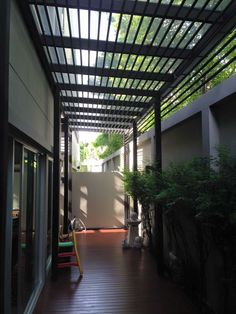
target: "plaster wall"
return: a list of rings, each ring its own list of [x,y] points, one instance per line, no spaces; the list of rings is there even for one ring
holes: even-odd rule
[[[219,135],[219,145],[221,146],[225,146],[229,151],[232,155],[236,156],[236,136],[235,138],[236,130],[236,124],[235,120],[236,114],[236,95],[234,94],[229,98],[225,100],[224,104],[220,104],[212,108],[212,111],[214,115],[217,122],[217,124]]]
[[[124,191],[121,176],[116,173],[99,173],[80,172],[72,174],[72,182],[73,186],[72,195],[72,205],[73,215],[74,215],[82,220],[87,228],[106,228],[123,227],[124,223]]]
[[[162,148],[163,164],[163,168],[167,167],[171,162],[182,162],[190,159],[195,156],[201,156],[202,151],[201,126],[201,115],[196,115],[186,120],[167,130],[162,133]]]
[[[10,38],[10,51],[9,74],[9,122],[36,141],[47,149],[52,151],[53,137],[53,96],[34,47],[28,34],[25,26],[16,3],[12,0],[11,11]]]

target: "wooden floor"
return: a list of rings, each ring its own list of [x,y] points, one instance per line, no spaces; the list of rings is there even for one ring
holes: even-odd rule
[[[39,300],[35,314],[53,313],[64,314],[64,313],[71,314],[75,313],[84,314],[94,313],[101,314],[114,314],[118,313],[133,314],[150,313],[155,314],[199,314],[182,290],[169,282],[158,277],[156,270],[155,262],[148,252],[133,249],[127,250],[122,250],[121,244],[126,235],[125,231],[115,232],[111,230],[103,230],[99,231],[90,231],[78,234],[78,242],[80,255],[84,269],[84,276],[80,280],[77,268],[59,270],[59,279],[55,282],[48,281]]]

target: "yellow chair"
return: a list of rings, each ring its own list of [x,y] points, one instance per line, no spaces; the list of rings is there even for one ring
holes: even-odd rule
[[[58,243],[59,249],[60,247],[63,251],[63,248],[72,248],[72,251],[70,252],[62,252],[58,253],[58,258],[73,257],[75,257],[75,261],[63,262],[58,262],[57,268],[64,268],[71,267],[75,266],[79,268],[80,275],[82,276],[83,274],[83,269],[81,265],[78,250],[77,245],[76,234],[74,230],[72,230],[72,241],[63,241]]]

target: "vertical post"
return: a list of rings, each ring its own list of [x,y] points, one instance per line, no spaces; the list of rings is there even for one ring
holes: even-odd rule
[[[126,136],[124,136],[124,141],[123,139],[124,145],[124,170],[128,170],[129,168],[129,143],[127,141]],[[125,193],[124,197],[124,201],[125,219],[125,226],[127,226],[127,220],[129,217],[130,206],[129,205],[129,196]]]
[[[137,125],[136,121],[133,121],[133,171],[137,171]],[[134,212],[138,213],[138,203],[137,196],[134,196],[133,201],[133,208]]]
[[[60,108],[60,101],[59,92],[58,90],[55,92],[54,99],[54,147],[53,154],[54,158],[53,169],[53,208],[52,241],[52,278],[54,281],[57,277],[57,266],[58,244],[59,222],[60,198],[60,119],[61,121],[60,113],[61,115]]]
[[[10,1],[6,0],[0,0],[0,49],[1,53],[0,62],[0,141],[2,149],[0,156],[0,250],[1,254],[0,263],[0,313],[5,313],[6,306],[6,302],[5,293],[6,295],[5,287],[6,281],[11,279],[6,277],[6,267],[7,265],[4,257],[6,248],[6,243],[7,241],[9,246],[10,235],[6,235],[7,204],[7,194],[8,160],[8,110],[9,78],[9,53],[10,9]]]
[[[163,251],[163,216],[162,209],[160,205],[161,204],[155,204],[155,241],[157,257],[157,267],[158,273],[159,275],[163,275],[164,270]],[[161,175],[162,169],[162,148],[161,125],[161,109],[160,111],[161,105],[160,98],[159,96],[155,98],[154,108],[155,130],[155,163],[157,174],[157,175]]]
[[[69,131],[69,168],[68,184],[69,192],[68,207],[69,213],[72,213],[72,134],[70,129],[68,129]]]
[[[66,234],[68,233],[68,206],[69,202],[68,201],[69,189],[68,184],[69,180],[69,176],[68,172],[69,168],[69,154],[68,150],[69,146],[68,144],[69,140],[69,130],[68,117],[65,117],[64,120],[64,165],[64,216],[63,233]]]

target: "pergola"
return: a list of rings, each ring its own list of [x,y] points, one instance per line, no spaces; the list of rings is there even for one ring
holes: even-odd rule
[[[18,2],[21,10],[51,87],[54,94],[54,231],[53,265],[56,269],[57,237],[58,233],[59,191],[60,182],[59,167],[60,126],[62,113],[64,118],[65,140],[65,152],[68,157],[68,130],[79,130],[109,133],[118,133],[124,135],[124,145],[129,141],[132,132],[135,153],[137,149],[137,135],[144,130],[151,119],[155,129],[155,159],[161,171],[161,118],[176,108],[171,98],[176,89],[188,76],[211,53],[213,59],[218,53],[215,48],[236,26],[236,2],[232,0],[95,0],[27,0]],[[159,269],[162,261],[162,215],[161,210],[157,212],[156,223],[158,231]],[[137,170],[137,159],[134,153],[133,168]],[[65,189],[68,193],[68,174],[65,178]],[[134,209],[137,209],[137,200],[134,200]],[[64,160],[68,170],[68,158]],[[65,194],[65,198],[68,206],[68,194]],[[65,224],[67,216],[65,207]],[[214,75],[219,74],[219,69]]]
[[[235,14],[236,10],[236,1],[230,0],[99,0],[30,0],[20,2],[24,16],[52,87],[59,92],[62,109],[68,118],[70,128],[74,130],[83,130],[103,132],[112,132],[124,134],[148,112],[152,109],[154,105],[160,106],[160,101],[164,100],[173,90],[214,48],[236,24]]]

